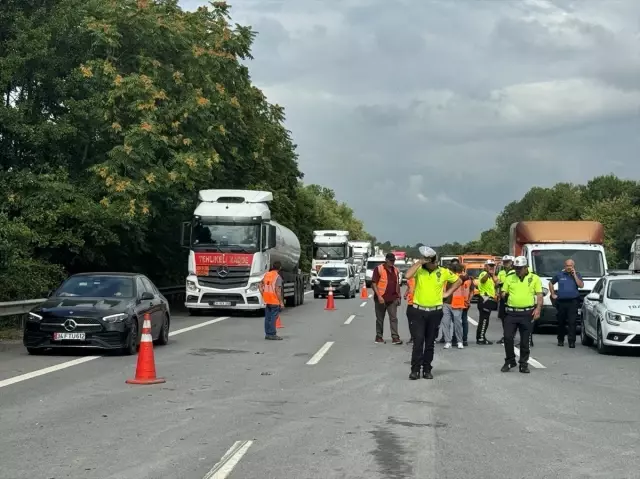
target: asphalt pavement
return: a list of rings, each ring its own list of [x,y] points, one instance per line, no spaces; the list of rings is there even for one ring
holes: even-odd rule
[[[470,326],[470,347],[445,351],[437,344],[433,380],[409,381],[410,345],[391,345],[386,327],[387,344],[374,344],[375,328],[372,301],[336,299],[337,311],[324,311],[325,301],[306,296],[305,304],[282,313],[284,341],[264,341],[263,318],[238,316],[192,317],[174,314],[170,344],[154,348],[158,375],[167,379],[165,385],[135,386],[124,383],[135,371],[135,358],[98,354],[29,356],[20,345],[0,345],[0,473],[1,479],[178,479],[273,479],[536,478],[640,478],[640,406],[640,353],[604,356],[578,343],[576,349],[558,348],[554,333],[536,335],[530,375],[499,372],[505,358],[502,346],[476,346],[474,326]],[[494,316],[488,332],[489,339],[500,339],[500,323]],[[404,306],[399,316],[402,339],[409,339]]]

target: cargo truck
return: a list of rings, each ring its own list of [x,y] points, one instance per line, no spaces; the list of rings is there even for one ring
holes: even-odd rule
[[[635,236],[635,238],[631,246],[631,250],[628,269],[632,271],[636,271],[640,270],[640,234]]]
[[[372,247],[371,242],[365,241],[350,241],[349,244],[352,247],[354,262],[358,267],[359,272],[363,268],[366,263],[368,259],[372,254]]]
[[[582,276],[585,285],[580,291],[579,312],[585,296],[591,291],[597,281],[606,274],[608,268],[603,244],[604,240],[604,229],[601,223],[590,221],[524,221],[511,224],[510,232],[510,255],[526,257],[530,270],[540,276],[543,284],[544,303],[540,319],[535,323],[536,327],[544,325],[557,324],[556,311],[549,294],[549,280],[563,269],[565,260],[574,259],[576,269]],[[581,315],[579,314],[577,323],[581,325]]]
[[[299,267],[300,253],[300,244],[296,235],[290,230],[272,219],[269,204],[273,199],[273,193],[264,191],[211,189],[199,191],[198,202],[191,221],[182,224],[182,245],[189,249],[185,307],[192,314],[211,309],[263,310],[265,306],[257,285],[274,262],[278,261],[282,264],[283,292],[286,306],[296,306],[303,303],[306,280]]]
[[[353,249],[349,244],[349,232],[341,230],[319,230],[313,232],[313,245],[312,270],[319,271],[323,264],[330,262],[353,262]]]

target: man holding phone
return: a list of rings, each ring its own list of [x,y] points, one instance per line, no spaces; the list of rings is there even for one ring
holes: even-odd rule
[[[551,298],[555,303],[557,311],[558,327],[557,333],[558,345],[560,347],[564,346],[564,339],[566,334],[570,348],[575,348],[576,336],[576,326],[578,310],[578,302],[580,295],[579,289],[584,287],[584,283],[580,274],[575,269],[575,262],[571,259],[566,259],[563,270],[554,276],[549,283],[549,289]],[[557,283],[557,293],[554,287]]]

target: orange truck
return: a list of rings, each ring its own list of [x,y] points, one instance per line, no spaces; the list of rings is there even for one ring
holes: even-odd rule
[[[511,224],[510,232],[510,255],[526,257],[530,270],[541,278],[543,285],[544,302],[541,318],[536,322],[536,326],[548,324],[557,324],[556,311],[550,300],[549,289],[549,281],[564,268],[564,262],[568,259],[574,260],[576,270],[583,276],[584,288],[580,289],[580,313],[582,300],[592,289],[598,280],[604,276],[608,268],[604,246],[604,229],[602,223],[591,221],[524,221]],[[579,314],[579,325],[581,319]]]

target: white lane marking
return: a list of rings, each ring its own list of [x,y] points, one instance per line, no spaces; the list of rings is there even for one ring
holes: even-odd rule
[[[355,317],[355,315],[350,315],[346,320],[344,324],[347,325],[351,323]]]
[[[92,361],[100,358],[103,356],[86,356],[52,366],[27,373],[0,381],[0,388],[4,387],[48,374],[74,366]],[[170,332],[168,336],[173,336],[197,329],[212,324],[228,319],[228,317],[221,317],[188,327]]]
[[[536,368],[546,369],[547,368],[534,358],[530,357],[527,363]],[[520,357],[520,350],[518,347],[514,347],[514,351],[517,357]]]
[[[360,306],[361,307],[362,307],[366,306],[367,302],[365,301],[366,302],[362,302]]]
[[[188,327],[173,331],[172,330],[169,334],[170,337],[197,329],[229,319],[229,317],[221,317],[207,321]]]
[[[304,293],[306,295],[314,293],[313,292],[313,290],[309,291],[308,291]]]
[[[236,441],[233,446],[229,449],[218,463],[205,475],[203,479],[226,479],[253,443],[253,441],[249,440],[247,441]]]
[[[325,343],[318,351],[306,364],[309,365],[313,365],[317,364],[328,351],[334,343],[333,341],[328,341],[330,342]]]
[[[59,364],[24,374],[0,381],[0,388],[4,387],[30,379],[34,378],[67,368],[94,360],[99,358],[102,356],[88,356],[69,361]]]
[[[372,298],[373,296],[373,294],[369,294],[368,297],[368,298]]]
[[[534,358],[530,357],[527,363],[536,368],[542,368],[546,369],[547,368]],[[478,326],[478,323],[470,317],[468,315],[468,321],[475,326]],[[518,347],[514,347],[514,351],[517,357],[520,357],[520,351]]]

